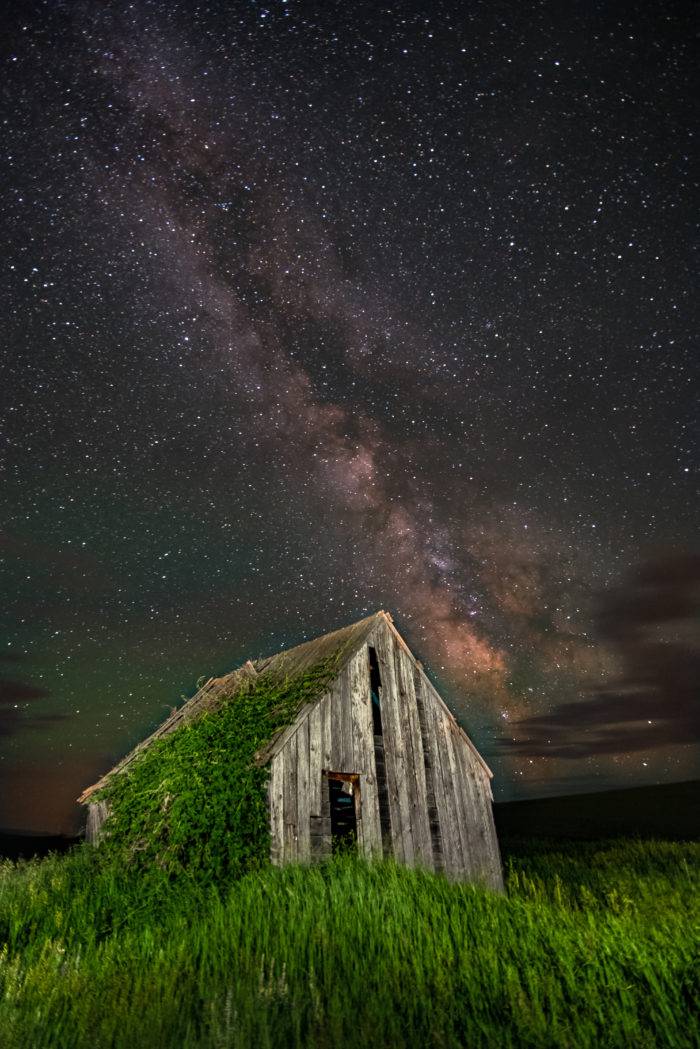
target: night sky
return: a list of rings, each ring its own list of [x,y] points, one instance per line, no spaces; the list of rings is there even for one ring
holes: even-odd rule
[[[2,27],[2,349],[0,353],[1,488],[0,826],[54,830],[75,826],[74,798],[209,676],[386,608],[494,770],[496,800],[689,779],[698,773],[699,741],[697,361],[693,347],[693,21],[689,4],[447,2],[385,3],[54,1],[6,4]]]

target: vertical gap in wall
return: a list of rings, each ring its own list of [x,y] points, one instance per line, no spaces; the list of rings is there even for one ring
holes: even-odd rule
[[[368,645],[370,687],[373,723],[375,765],[383,856],[392,855],[391,838],[391,829],[388,788],[386,771],[381,703],[382,686],[377,655],[374,647]]]
[[[436,800],[434,771],[431,754],[429,736],[427,728],[427,713],[420,671],[415,667],[414,672],[414,685],[418,714],[424,760],[427,800],[434,866],[436,870],[444,870],[444,864],[439,817]]]

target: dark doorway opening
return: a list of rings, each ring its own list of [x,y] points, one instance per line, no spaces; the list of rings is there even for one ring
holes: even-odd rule
[[[333,855],[355,849],[357,845],[357,802],[359,798],[359,775],[328,772],[327,776],[329,795],[332,851]]]

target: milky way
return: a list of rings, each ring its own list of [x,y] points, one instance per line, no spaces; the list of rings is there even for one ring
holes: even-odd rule
[[[5,227],[2,364],[4,643],[0,687],[1,824],[69,827],[74,796],[158,721],[198,679],[386,607],[495,769],[497,798],[688,778],[697,762],[697,600],[697,376],[691,351],[690,10],[677,4],[628,17],[591,5],[512,5],[170,4],[18,3],[5,18],[3,68]],[[672,695],[662,685],[669,656],[682,672]]]

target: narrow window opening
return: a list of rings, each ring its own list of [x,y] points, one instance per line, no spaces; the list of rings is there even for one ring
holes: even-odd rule
[[[369,669],[371,701],[373,723],[375,768],[383,855],[387,856],[392,854],[391,825],[391,818],[384,748],[384,740],[381,703],[382,685],[377,654],[375,648],[368,645]]]
[[[328,772],[327,777],[330,814],[330,822],[332,853],[336,854],[356,849],[357,844],[357,805],[359,798],[359,775]]]
[[[381,680],[376,652],[373,647],[368,646],[370,675],[370,683],[373,723],[374,736],[383,736],[381,709]]]

